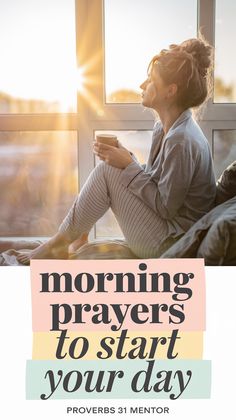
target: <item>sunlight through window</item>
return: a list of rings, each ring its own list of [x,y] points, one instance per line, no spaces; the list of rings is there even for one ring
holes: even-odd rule
[[[33,113],[56,112],[76,112],[76,85],[74,75],[76,71],[75,20],[75,0],[13,0],[9,1],[0,0],[0,46],[1,56],[0,79],[0,113]]]

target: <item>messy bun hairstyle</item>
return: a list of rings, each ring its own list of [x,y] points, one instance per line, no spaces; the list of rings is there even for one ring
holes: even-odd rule
[[[152,59],[147,70],[155,72],[156,65],[163,80],[166,84],[174,83],[178,86],[177,95],[177,105],[181,106],[184,109],[197,107],[203,103],[208,97],[211,91],[210,74],[212,67],[212,47],[202,38],[198,39],[193,38],[185,41],[178,45],[173,44],[169,46],[169,49],[164,49]]]

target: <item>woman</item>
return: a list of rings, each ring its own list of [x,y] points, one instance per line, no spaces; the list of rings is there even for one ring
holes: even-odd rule
[[[153,140],[147,164],[143,168],[126,148],[94,143],[94,153],[103,161],[94,169],[56,234],[51,239],[28,254],[21,254],[18,258],[20,262],[27,264],[31,258],[41,259],[48,258],[67,258],[69,245],[79,238],[79,246],[86,242],[88,233],[97,220],[111,207],[119,223],[127,243],[134,254],[141,258],[158,257],[166,246],[172,243],[189,229],[191,225],[211,209],[214,204],[216,187],[211,154],[208,143],[201,130],[192,117],[190,108],[197,107],[205,101],[208,95],[209,73],[211,66],[211,47],[201,39],[190,39],[178,45],[171,45],[168,50],[163,50],[151,60],[148,69],[148,78],[142,85],[142,104],[158,113],[160,121],[154,127]]]

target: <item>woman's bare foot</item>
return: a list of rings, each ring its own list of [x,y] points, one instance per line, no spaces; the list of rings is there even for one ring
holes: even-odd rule
[[[31,259],[68,259],[68,249],[69,243],[62,234],[57,234],[52,238],[45,243],[40,245],[35,250],[29,251],[20,252],[17,257],[17,261],[24,265],[28,265]]]
[[[69,254],[73,254],[74,253],[81,247],[85,244],[88,243],[88,233],[83,233],[80,238],[76,239],[75,241],[71,243],[68,249],[69,250]]]

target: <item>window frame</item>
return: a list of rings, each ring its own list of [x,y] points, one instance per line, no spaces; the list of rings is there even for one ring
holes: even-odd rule
[[[0,131],[29,131],[72,130],[77,132],[79,162],[78,163],[79,180],[78,191],[85,182],[94,165],[95,160],[92,151],[92,144],[95,130],[149,130],[153,128],[154,116],[149,110],[144,112],[140,104],[106,104],[104,89],[104,47],[103,38],[104,34],[103,23],[104,4],[103,0],[75,0],[76,38],[76,49],[77,65],[85,68],[85,79],[91,75],[97,80],[96,86],[85,85],[90,97],[90,104],[83,96],[81,92],[77,92],[77,113],[31,114],[0,114]],[[212,148],[213,142],[213,131],[217,129],[236,129],[236,104],[222,104],[213,103],[212,97],[206,105],[202,114],[199,119],[199,123]],[[198,0],[198,10],[197,25],[206,39],[214,46],[215,42],[215,6],[216,0]],[[95,228],[90,235],[91,239],[95,237]],[[87,62],[91,64],[88,72],[86,68]],[[91,60],[92,56],[96,59]]]

